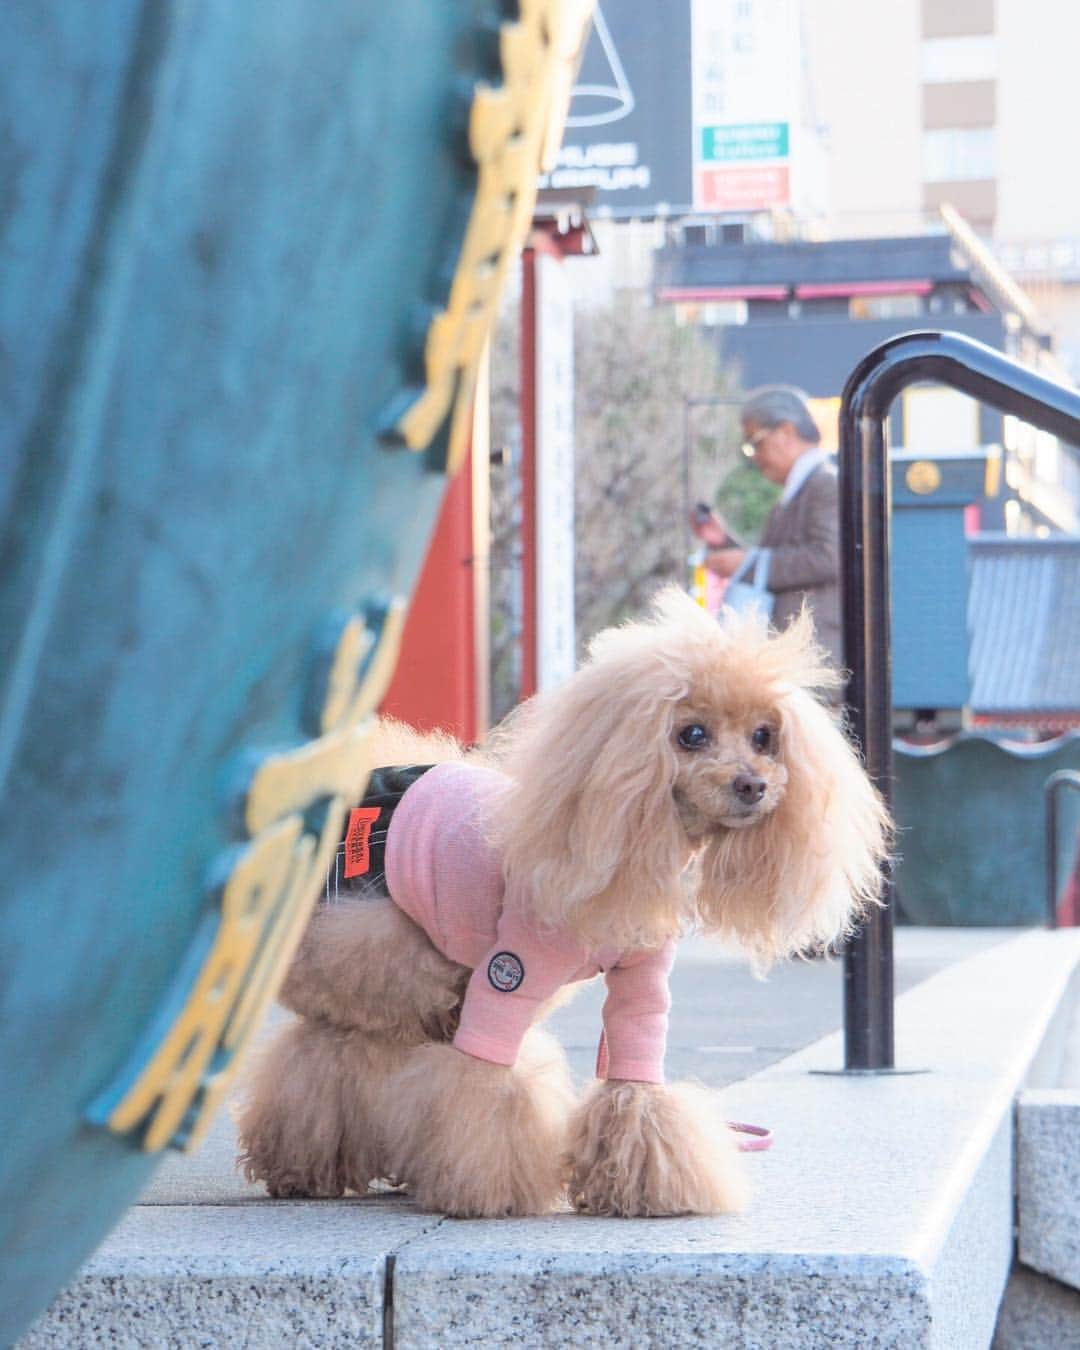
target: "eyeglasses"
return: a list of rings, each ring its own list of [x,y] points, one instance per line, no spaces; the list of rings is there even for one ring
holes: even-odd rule
[[[760,429],[754,436],[743,442],[740,448],[743,455],[749,458],[753,458],[765,437],[769,435],[771,428]]]

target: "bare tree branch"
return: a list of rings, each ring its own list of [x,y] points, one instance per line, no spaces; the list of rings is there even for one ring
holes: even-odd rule
[[[738,458],[734,409],[720,404],[694,407],[689,447],[683,446],[686,399],[732,398],[735,390],[720,371],[715,348],[697,328],[678,326],[670,309],[653,307],[641,293],[623,293],[606,307],[579,309],[575,316],[576,555],[575,560],[576,628],[579,650],[596,631],[641,610],[661,583],[688,581],[687,532],[684,510],[684,456],[689,453],[692,496],[714,500],[718,484]],[[497,467],[492,471],[492,638],[494,717],[502,716],[516,697],[511,678],[515,639],[512,623],[517,531],[511,467]],[[515,306],[505,312],[492,347],[492,445],[520,447],[519,314]]]

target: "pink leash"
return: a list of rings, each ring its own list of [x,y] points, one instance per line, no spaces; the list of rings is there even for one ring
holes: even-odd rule
[[[737,1144],[739,1151],[762,1151],[772,1147],[773,1137],[772,1131],[764,1127],[738,1122],[728,1121],[729,1128],[738,1135],[746,1135],[751,1137],[738,1139]]]
[[[767,1128],[747,1123],[728,1121],[729,1128],[738,1135],[745,1136],[737,1140],[738,1151],[761,1151],[769,1149],[774,1141],[772,1131]],[[608,1063],[606,1036],[602,1030],[598,1047],[596,1066],[596,1077],[606,1078]]]

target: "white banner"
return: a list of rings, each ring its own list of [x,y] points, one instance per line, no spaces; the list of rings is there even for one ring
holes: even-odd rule
[[[572,296],[562,263],[548,254],[537,253],[535,271],[536,295],[536,404],[537,687],[541,690],[557,685],[574,671],[575,662],[574,559],[574,387]]]
[[[709,211],[747,212],[788,206],[792,200],[792,155],[799,128],[799,102],[802,85],[799,0],[692,0],[692,114],[694,207]]]

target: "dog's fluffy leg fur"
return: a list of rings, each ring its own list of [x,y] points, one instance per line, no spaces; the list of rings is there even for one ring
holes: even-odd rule
[[[387,897],[375,897],[319,907],[312,916],[279,995],[280,1002],[300,1015],[411,1044],[452,1038],[470,970],[443,957],[423,932]]]
[[[506,1067],[477,1059],[447,1045],[427,1045],[411,1053],[406,1067],[392,1079],[388,1123],[390,1171],[408,1185],[421,1207],[457,1217],[490,1217],[533,1215],[550,1211],[564,1195],[566,1132],[574,1097],[563,1051],[549,1034],[534,1027],[526,1036],[514,1066]]]
[[[263,1181],[271,1197],[336,1197],[348,1189],[362,1193],[374,1178],[387,1175],[385,1160],[385,1131],[380,1117],[388,1078],[408,1057],[409,1047],[387,1041],[378,1041],[359,1032],[301,1020],[284,1027],[257,1059],[244,1096],[236,1111],[241,1150],[239,1163],[249,1181]]]
[[[469,971],[441,956],[420,929],[386,898],[374,898],[319,908],[313,916],[286,978],[280,1000],[304,1019],[283,1028],[261,1054],[246,1079],[247,1095],[237,1112],[241,1153],[239,1162],[249,1180],[263,1180],[272,1196],[337,1196],[347,1189],[363,1192],[373,1178],[392,1174],[385,1160],[385,1114],[391,1094],[389,1079],[426,1040],[445,1041],[452,1036]]]
[[[570,1145],[571,1166],[570,1199],[577,1209],[596,1215],[623,1217],[653,1217],[734,1212],[745,1206],[748,1190],[735,1141],[708,1090],[686,1083],[663,1085],[613,1080],[595,1082],[572,1121]]]

